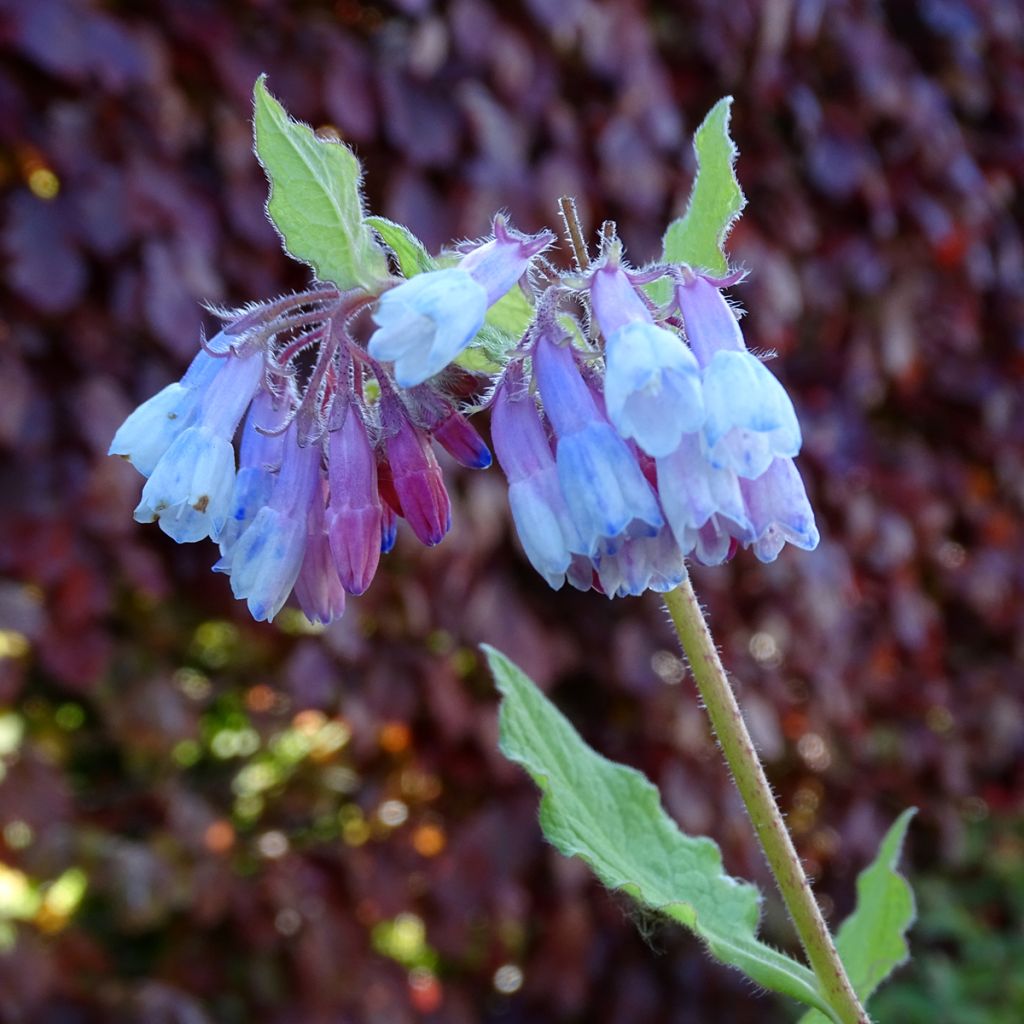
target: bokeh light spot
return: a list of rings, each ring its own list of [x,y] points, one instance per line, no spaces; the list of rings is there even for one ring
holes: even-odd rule
[[[378,741],[381,748],[386,752],[393,755],[400,754],[408,748],[411,742],[411,729],[403,722],[393,721],[384,724],[379,731]]]
[[[234,845],[236,836],[234,828],[228,821],[221,819],[211,823],[205,830],[203,841],[205,846],[213,853],[222,854],[231,850]]]
[[[407,805],[401,801],[392,799],[382,803],[377,812],[377,816],[382,823],[392,828],[397,828],[406,822],[409,813]]]
[[[0,659],[21,657],[27,654],[30,649],[30,642],[24,634],[14,630],[4,629],[0,631]]]
[[[263,833],[257,840],[257,848],[261,855],[269,859],[277,859],[282,857],[289,851],[289,840],[282,831],[273,830]]]
[[[515,993],[521,988],[523,981],[523,973],[519,967],[513,964],[505,964],[497,969],[493,977],[494,988],[499,992],[507,995]]]
[[[433,824],[425,824],[417,827],[413,834],[412,841],[414,849],[422,856],[430,858],[438,855],[444,850],[446,843],[446,837],[444,831],[440,826]]]
[[[3,829],[3,840],[10,849],[18,850],[26,848],[32,843],[34,836],[34,831],[28,823],[22,820],[14,820],[6,824]]]
[[[28,185],[33,194],[44,200],[51,200],[56,197],[60,189],[60,182],[58,176],[49,168],[37,167],[28,174]]]

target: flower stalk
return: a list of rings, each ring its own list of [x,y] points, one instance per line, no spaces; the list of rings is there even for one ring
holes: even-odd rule
[[[688,575],[678,587],[663,597],[724,756],[807,957],[828,1002],[843,1024],[869,1024],[869,1019],[853,989],[772,792]]]

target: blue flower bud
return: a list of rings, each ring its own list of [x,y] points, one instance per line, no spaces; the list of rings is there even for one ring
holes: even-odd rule
[[[201,425],[188,428],[176,439],[159,461],[143,490],[134,518],[141,523],[158,521],[162,530],[178,543],[186,543],[217,535],[227,519],[234,485],[235,459],[232,443]]]
[[[346,602],[345,592],[331,548],[330,539],[325,529],[325,511],[326,495],[322,486],[314,493],[307,524],[307,539],[301,568],[294,585],[295,598],[307,619],[314,624],[328,625],[343,615]]]
[[[605,338],[606,369],[604,394],[609,418],[623,437],[634,440],[642,450],[655,457],[667,455],[677,447],[683,433],[698,430],[704,420],[704,414],[699,366],[679,334],[655,324],[647,305],[617,261],[610,261],[593,271],[589,283],[594,316]]]

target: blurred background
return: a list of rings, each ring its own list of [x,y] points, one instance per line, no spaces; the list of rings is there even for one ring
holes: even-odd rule
[[[747,556],[694,576],[800,847],[834,923],[852,908],[855,878],[902,807],[920,806],[905,856],[922,912],[912,938],[917,957],[873,1004],[881,1021],[999,1024],[1024,1020],[1024,251],[1024,10],[1016,0],[732,0],[558,0],[357,2],[0,0],[0,781],[0,1021],[37,1024],[119,1022],[307,1024],[784,1022],[795,1012],[709,961],[688,934],[639,914],[541,841],[534,786],[496,752],[496,696],[475,647],[493,641],[531,672],[599,751],[646,771],[683,828],[716,837],[731,872],[756,879],[768,893],[764,931],[778,945],[793,943],[655,596],[626,602],[547,590],[512,542],[502,475],[449,472],[456,525],[440,548],[424,551],[405,533],[370,592],[323,635],[290,610],[273,626],[254,624],[211,568],[212,545],[177,546],[131,519],[141,479],[104,450],[126,412],[182,371],[206,317],[199,302],[240,303],[304,284],[262,214],[267,185],[250,149],[251,86],[259,71],[293,114],[352,143],[365,165],[372,210],[409,224],[431,247],[483,232],[500,206],[526,231],[556,225],[557,196],[575,194],[588,231],[613,216],[637,265],[657,255],[662,228],[681,209],[694,169],[688,138],[712,103],[730,92],[748,210],[731,237],[731,255],[753,271],[740,291],[750,345],[779,352],[773,367],[795,395],[807,437],[801,462],[824,538],[815,555],[788,550],[770,567]]]

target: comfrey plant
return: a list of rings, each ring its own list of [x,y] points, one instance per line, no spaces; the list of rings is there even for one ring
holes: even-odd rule
[[[201,345],[187,372],[128,416],[109,447],[147,478],[134,516],[181,542],[213,540],[221,555],[214,565],[257,620],[272,620],[291,595],[312,622],[327,624],[344,614],[346,596],[365,592],[402,519],[422,544],[437,545],[451,528],[451,510],[436,447],[470,469],[487,469],[492,455],[467,416],[489,408],[494,451],[507,479],[512,520],[527,558],[553,589],[569,585],[615,598],[662,593],[725,756],[806,954],[808,967],[757,938],[761,896],[751,884],[727,876],[712,840],[683,835],[660,807],[655,789],[641,775],[598,756],[521,671],[495,650],[487,653],[502,693],[502,750],[530,772],[544,791],[542,827],[560,851],[584,857],[603,881],[691,929],[715,957],[810,1008],[806,1019],[864,1024],[866,998],[907,955],[904,934],[913,919],[912,893],[894,869],[911,812],[901,815],[858,884],[858,907],[832,940],[765,777],[688,578],[686,559],[717,566],[745,550],[770,563],[789,545],[811,552],[819,542],[813,512],[796,465],[802,435],[792,401],[777,377],[746,345],[729,293],[744,277],[729,265],[722,245],[744,202],[734,171],[726,99],[713,109],[695,137],[699,169],[687,213],[668,228],[661,260],[633,269],[609,223],[592,262],[569,199],[561,204],[574,265],[560,272],[545,254],[556,241],[550,230],[524,235],[496,215],[489,238],[432,257],[406,228],[363,211],[358,163],[351,151],[290,119],[260,79],[255,89],[255,147],[272,185],[267,211],[291,254],[312,266],[316,279],[307,291],[218,314],[222,329]],[[477,386],[473,409],[457,399],[470,382]]]

